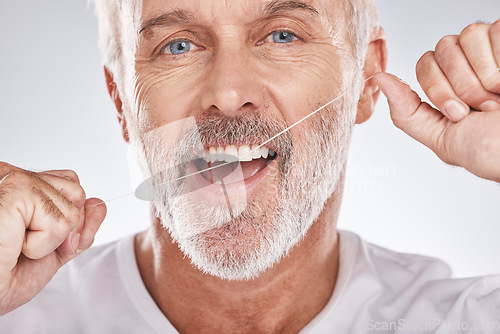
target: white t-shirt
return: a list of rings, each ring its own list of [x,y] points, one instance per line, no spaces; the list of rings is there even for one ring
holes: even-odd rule
[[[451,271],[448,265],[437,259],[420,255],[397,253],[363,241],[358,235],[347,231],[339,231],[340,249],[340,264],[338,280],[332,297],[325,307],[300,333],[453,333],[500,333],[500,275],[462,279],[450,279]],[[91,248],[60,269],[52,280],[33,300],[9,314],[0,317],[0,333],[48,333],[52,334],[65,333],[114,333],[178,333],[159,309],[147,291],[141,279],[135,258],[133,236],[107,245]]]

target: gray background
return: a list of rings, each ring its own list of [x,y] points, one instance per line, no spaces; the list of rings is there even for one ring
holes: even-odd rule
[[[38,170],[67,168],[76,170],[88,195],[108,199],[133,191],[128,173],[127,148],[121,137],[113,106],[107,97],[97,44],[97,24],[92,12],[83,0],[24,0],[10,1],[2,0],[0,4],[0,39],[2,44],[0,56],[0,160],[28,169]],[[356,127],[350,154],[346,190],[338,227],[355,231],[369,241],[400,251],[426,254],[443,258],[451,264],[458,276],[480,275],[500,272],[500,185],[480,179],[459,168],[447,166],[430,151],[394,127],[390,119],[386,102],[383,98],[379,103],[374,116],[368,123]],[[479,20],[492,22],[500,18],[500,2],[496,0],[459,1],[455,0],[378,0],[380,16],[389,40],[389,70],[417,87],[414,70],[417,60],[424,52],[433,48],[440,37],[449,34],[457,34],[468,24]],[[98,245],[146,228],[150,222],[146,204],[130,196],[108,204],[108,215],[96,238]]]

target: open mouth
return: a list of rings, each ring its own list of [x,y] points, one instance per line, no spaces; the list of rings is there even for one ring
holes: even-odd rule
[[[277,153],[273,150],[264,146],[260,147],[257,145],[243,145],[239,146],[231,145],[224,146],[212,146],[201,154],[193,162],[197,169],[203,177],[203,178],[211,183],[224,183],[229,184],[249,179],[260,172],[277,157]]]

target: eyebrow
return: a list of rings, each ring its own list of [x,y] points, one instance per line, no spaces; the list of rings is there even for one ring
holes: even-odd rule
[[[144,24],[139,31],[139,35],[147,31],[156,26],[165,26],[178,24],[183,23],[188,23],[193,16],[186,11],[182,10],[174,10],[174,11],[157,16],[147,20]]]
[[[260,12],[262,16],[270,16],[294,11],[299,9],[304,10],[316,16],[319,16],[319,11],[305,2],[298,0],[273,0],[260,8]],[[155,26],[166,26],[184,23],[188,23],[195,16],[184,10],[177,10],[179,9],[173,11],[148,19],[142,26],[138,33],[141,34],[148,31]]]
[[[274,0],[269,3],[263,7],[261,11],[263,15],[272,15],[284,13],[292,11],[297,9],[301,9],[305,10],[314,15],[319,15],[319,11],[310,5],[302,1],[296,0]]]

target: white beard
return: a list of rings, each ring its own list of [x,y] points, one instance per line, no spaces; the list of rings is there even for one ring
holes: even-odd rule
[[[343,78],[351,84],[342,90],[351,92],[338,100],[331,108],[321,111],[299,126],[303,135],[300,152],[296,143],[290,159],[289,172],[281,176],[281,180],[273,185],[275,197],[267,201],[273,203],[273,207],[269,208],[252,198],[245,202],[235,199],[230,208],[224,205],[193,200],[191,193],[186,193],[166,182],[164,177],[155,180],[157,194],[153,203],[157,217],[181,250],[200,271],[227,280],[247,280],[257,277],[282,259],[302,239],[323,210],[326,203],[337,187],[345,164],[360,90],[360,77]],[[153,175],[155,171],[161,170],[162,161],[172,161],[176,153],[163,151],[159,144],[142,141],[139,146],[142,161],[149,161],[142,166]]]

